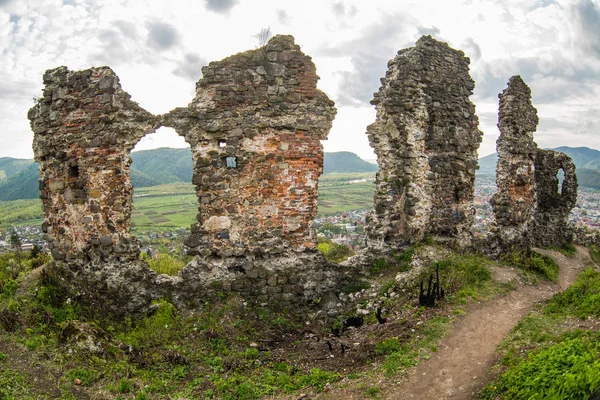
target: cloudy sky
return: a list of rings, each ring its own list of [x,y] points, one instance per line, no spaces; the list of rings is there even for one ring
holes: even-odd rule
[[[374,158],[364,131],[375,118],[374,108],[369,103],[386,69],[387,62],[400,49],[412,46],[421,35],[429,34],[465,52],[471,59],[471,73],[477,84],[473,98],[485,137],[480,150],[480,157],[494,152],[497,135],[497,96],[512,75],[520,74],[531,87],[540,118],[536,140],[541,147],[584,146],[600,149],[600,0],[254,0],[0,0],[0,157],[32,158],[32,135],[26,115],[35,97],[41,95],[43,71],[66,64],[72,70],[104,65],[110,65],[120,77],[122,86],[141,105],[153,113],[163,113],[190,102],[203,64],[258,46],[257,33],[265,27],[275,34],[292,34],[304,52],[312,56],[320,76],[319,87],[335,100],[338,113],[328,140],[324,142],[326,151],[352,151],[364,158]],[[163,128],[142,140],[137,149],[163,146],[182,147],[185,143],[170,130]]]

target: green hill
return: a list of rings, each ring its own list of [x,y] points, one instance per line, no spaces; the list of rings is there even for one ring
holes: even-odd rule
[[[7,157],[2,157],[0,160],[0,184],[7,181],[8,179],[22,171],[23,169],[32,164],[35,160],[27,159],[18,159]]]
[[[145,187],[171,183],[184,182],[188,183],[192,181],[193,168],[191,148],[161,148],[150,150],[140,151],[131,153],[132,162],[131,171],[132,183],[134,187]]]
[[[378,171],[378,167],[376,164],[372,164],[363,160],[355,154],[350,152],[334,152],[332,153],[325,153],[324,162],[324,173],[341,172],[347,173],[350,172],[374,172]]]
[[[579,168],[576,172],[578,182],[578,186],[600,190],[600,170],[587,168]]]
[[[572,158],[577,168],[600,169],[600,151],[592,149],[585,147],[579,147],[575,148],[563,146],[552,150],[560,151],[566,154]]]
[[[131,167],[131,177],[133,186],[137,188],[184,182],[188,183],[192,181],[193,167],[191,148],[176,149],[172,148],[160,148],[151,150],[140,151],[131,153],[132,162]],[[5,158],[0,158],[0,176],[6,177],[0,180],[0,201],[35,198],[39,197],[38,180],[38,164],[32,160]],[[333,153],[325,153],[324,168],[324,173],[342,173],[373,172],[378,170],[377,165],[371,164],[359,158],[356,154],[348,152],[337,152]]]

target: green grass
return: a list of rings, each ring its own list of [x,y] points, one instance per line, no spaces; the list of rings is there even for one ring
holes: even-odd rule
[[[385,359],[382,365],[383,372],[387,377],[391,377],[400,371],[405,370],[413,366],[417,365],[422,358],[428,358],[430,353],[438,350],[435,346],[446,333],[448,329],[450,319],[443,316],[435,316],[418,327],[418,332],[407,341],[395,337],[387,338],[376,344],[375,350],[378,355],[385,355]]]
[[[348,184],[329,184],[326,182],[320,182],[319,187],[319,207],[318,211],[319,215],[324,215],[333,214],[345,211],[372,208],[373,204],[373,197],[375,189],[375,183],[371,182]]]
[[[575,255],[576,251],[576,249],[574,245],[570,243],[569,243],[561,247],[557,248],[556,250],[560,252],[566,256],[571,257]]]
[[[556,281],[558,277],[559,266],[551,258],[532,251],[528,253],[520,252],[512,252],[501,257],[501,261],[524,271],[533,273],[551,281]]]
[[[589,248],[590,255],[592,259],[596,264],[600,264],[600,249],[598,249],[595,245],[591,245]]]
[[[578,324],[569,322],[576,318],[587,320],[600,317],[600,273],[590,268],[579,275],[575,284],[562,293],[555,295],[544,305],[519,322],[515,328],[499,348],[501,355],[500,362],[497,367],[502,373],[481,392],[480,397],[484,399],[589,399],[593,393],[600,390],[600,332],[577,328]]]
[[[375,353],[386,357],[381,365],[384,373],[388,378],[417,364],[421,359],[428,358],[432,352],[438,351],[436,345],[446,333],[449,327],[450,318],[442,314],[448,304],[465,303],[471,298],[478,298],[488,294],[491,280],[491,276],[487,266],[490,262],[489,260],[477,255],[457,255],[428,265],[422,275],[422,279],[427,280],[430,274],[439,269],[440,282],[446,293],[446,299],[436,305],[440,306],[425,314],[425,308],[417,307],[411,311],[423,322],[415,326],[414,330],[408,339],[396,337],[388,337],[376,343]],[[396,256],[397,261],[406,263],[411,259],[416,249],[410,248]],[[403,304],[403,309],[406,313],[411,307],[407,304]]]
[[[150,316],[143,318],[129,318],[124,321],[104,319],[97,311],[87,310],[73,301],[73,295],[60,289],[51,274],[18,294],[16,290],[7,290],[0,302],[0,345],[4,351],[0,355],[0,399],[22,399],[36,398],[30,393],[61,392],[60,398],[72,398],[71,390],[77,382],[79,388],[93,393],[106,392],[115,398],[132,399],[202,398],[229,399],[255,399],[294,392],[301,389],[321,391],[327,383],[333,383],[341,378],[337,372],[299,363],[291,356],[282,359],[269,351],[256,348],[255,344],[266,338],[286,336],[286,332],[304,327],[305,314],[296,303],[293,307],[247,307],[237,298],[227,298],[202,305],[191,314],[181,315],[173,305],[165,300],[155,303],[156,311]],[[106,340],[105,350],[99,354],[75,348],[70,342],[59,344],[58,338],[68,322],[75,320],[95,326]],[[49,375],[60,377],[58,386],[56,380],[48,383],[51,387],[39,387],[44,382],[30,377],[28,365],[34,360]],[[14,357],[24,361],[18,365],[7,361]],[[7,325],[7,315],[17,320],[15,324]],[[21,276],[11,287],[19,287],[22,283]]]

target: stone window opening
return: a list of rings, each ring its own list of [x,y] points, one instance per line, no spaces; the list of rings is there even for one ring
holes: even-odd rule
[[[562,186],[565,179],[565,173],[563,169],[561,168],[560,168],[557,173],[557,177],[558,183],[557,192],[560,196],[562,193]]]
[[[227,144],[226,140],[222,139],[220,139],[219,138],[218,143],[219,148],[223,148],[227,146]]]
[[[194,167],[191,145],[172,128],[160,127],[153,133],[149,133],[138,141],[130,154],[132,161],[130,168],[131,181],[133,188],[133,199],[131,225],[131,233],[141,242],[143,252],[149,250],[156,259],[162,254],[168,254],[173,257],[179,257],[183,260],[187,249],[184,245],[196,220],[198,212],[198,199],[192,180]]]
[[[232,168],[237,168],[237,157],[233,156],[229,156],[227,157],[226,158],[226,167],[229,168],[234,169]]]
[[[70,179],[71,178],[78,178],[79,176],[79,167],[78,165],[74,165],[69,167],[69,171],[68,171]]]

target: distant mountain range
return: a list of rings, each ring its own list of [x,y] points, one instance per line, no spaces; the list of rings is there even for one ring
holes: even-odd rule
[[[560,151],[566,154],[572,158],[576,166],[576,172],[579,186],[589,188],[600,190],[600,151],[584,147],[579,147],[575,148],[563,146],[552,150]],[[495,153],[479,159],[479,164],[480,168],[477,172],[477,177],[482,179],[495,180],[496,166],[498,158],[497,153]]]
[[[185,182],[191,182],[193,167],[191,149],[187,148],[176,149],[172,148],[161,148],[150,150],[140,151],[131,153],[132,160],[131,171],[132,183],[134,187],[147,187],[170,183]],[[6,157],[0,159],[0,201],[35,198],[39,197],[38,180],[38,164],[31,159],[17,159]],[[378,170],[378,166],[364,161],[355,154],[350,152],[335,152],[333,153],[325,153],[324,166],[324,173],[339,172],[374,172]]]
[[[158,148],[160,149],[140,151],[132,153],[131,179],[134,187],[145,187],[178,182],[190,182],[193,170],[191,149]],[[0,159],[0,201],[35,198],[39,197],[38,180],[38,164],[31,159],[17,159],[6,157]],[[600,151],[584,147],[573,148],[569,147],[561,147],[554,149],[563,152],[570,156],[575,162],[577,169],[578,182],[580,186],[600,190]],[[349,152],[325,153],[324,166],[324,173],[338,172],[342,173],[363,172],[374,172],[378,170],[378,166],[363,160],[353,153]],[[497,161],[497,153],[479,159],[480,169],[476,172],[479,179],[495,180],[495,172]]]

